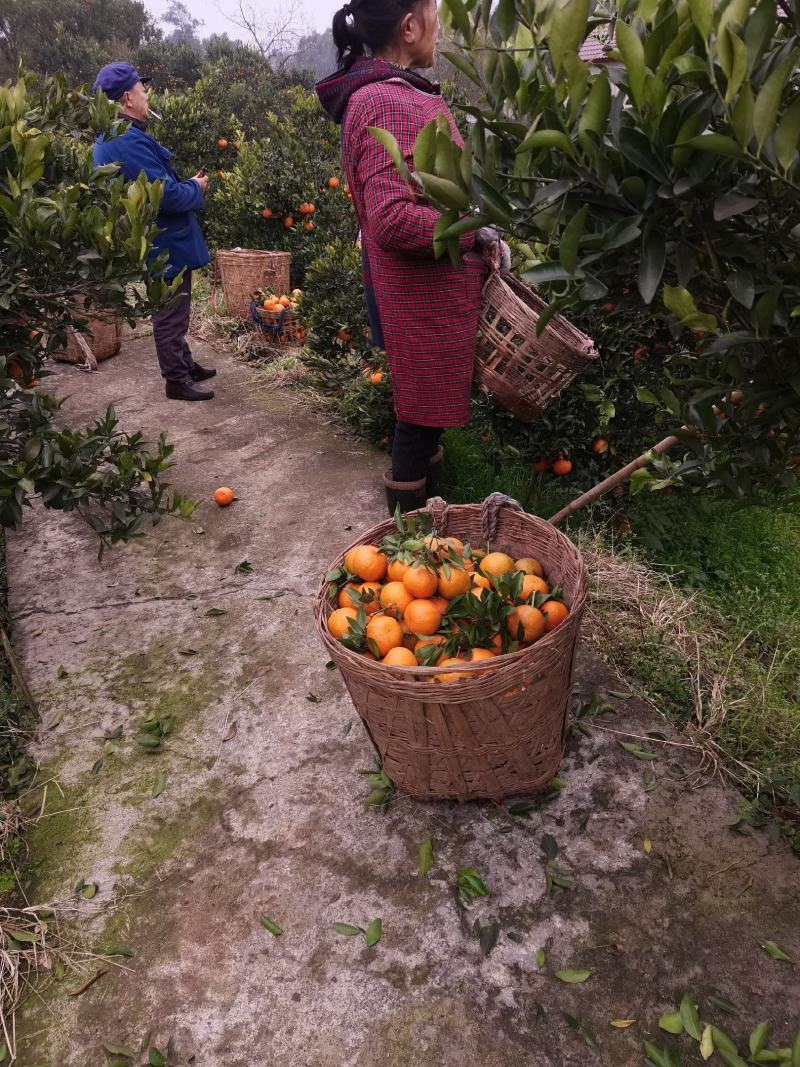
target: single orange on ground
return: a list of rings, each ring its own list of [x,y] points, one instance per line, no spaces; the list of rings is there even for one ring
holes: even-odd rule
[[[412,565],[404,574],[402,580],[406,588],[413,597],[426,598],[435,594],[438,587],[438,577],[435,572],[422,565]]]
[[[337,603],[339,608],[351,607],[356,608],[360,605],[359,584],[352,582],[348,582],[340,591]]]
[[[546,620],[546,631],[550,632],[563,622],[569,614],[569,609],[563,602],[555,600],[549,600],[542,605],[540,609]]]
[[[509,555],[501,552],[491,552],[480,561],[479,568],[486,576],[495,577],[513,570],[515,566],[514,561]]]
[[[399,667],[418,667],[419,665],[415,655],[411,650],[403,646],[399,646],[392,649],[382,658],[381,662],[388,665]]]
[[[559,476],[563,476],[569,474],[573,468],[572,462],[564,457],[560,457],[554,462],[552,467],[553,473]]]
[[[522,627],[522,643],[530,643],[537,640],[546,632],[546,620],[541,610],[529,605],[522,605],[514,610],[508,618],[507,623],[508,630],[514,640],[520,640],[520,627]]]
[[[340,179],[334,176],[328,179],[328,186],[333,189],[339,187],[340,183]]]
[[[442,683],[451,683],[461,681],[469,677],[469,675],[463,672],[454,672],[450,673],[434,675],[434,679]],[[438,666],[443,667],[452,667],[461,666],[464,661],[457,658],[452,657],[442,661]]]
[[[530,598],[535,592],[540,592],[545,594],[549,594],[550,588],[547,582],[537,575],[530,574],[526,574],[523,580],[521,596],[526,600]]]
[[[357,619],[357,613],[355,608],[347,607],[336,609],[329,617],[328,620],[328,627],[329,631],[334,638],[339,640],[348,632],[350,621]]]
[[[214,501],[221,507],[229,506],[234,500],[234,494],[232,489],[226,486],[223,486],[214,491],[213,497]]]
[[[362,598],[361,605],[366,611],[368,615],[372,615],[380,609],[380,596],[383,586],[378,582],[365,582],[358,587],[360,593]]]
[[[442,615],[433,602],[426,599],[415,599],[406,607],[403,617],[409,628],[414,634],[433,635],[439,629],[442,619]]]
[[[380,595],[380,605],[398,619],[402,618],[406,608],[414,599],[401,581],[393,581],[386,584],[382,589]]]
[[[366,633],[368,641],[374,642],[379,652],[381,657],[385,656],[390,650],[403,645],[404,634],[401,625],[397,620],[386,615],[376,615],[367,622]]]
[[[517,560],[515,566],[517,570],[529,575],[537,575],[544,578],[544,570],[542,564],[535,557],[524,557]]]
[[[356,574],[365,581],[379,581],[385,576],[388,565],[387,557],[373,545],[361,545],[349,551],[345,559],[345,565],[350,572]]]
[[[262,211],[262,216],[264,219],[268,219],[272,217],[273,213],[270,208],[264,208]]]
[[[465,570],[449,564],[439,568],[438,589],[440,595],[450,600],[468,591],[472,584],[471,575]]]
[[[389,563],[388,568],[387,575],[390,582],[402,582],[404,576],[410,565],[400,560],[394,560]]]
[[[383,380],[385,374],[381,371],[376,371],[369,375],[370,384],[376,385],[380,384]]]

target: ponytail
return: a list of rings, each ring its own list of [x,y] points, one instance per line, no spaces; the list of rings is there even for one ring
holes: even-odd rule
[[[381,50],[392,43],[399,24],[404,15],[416,8],[422,0],[350,0],[333,17],[332,34],[337,53],[337,64],[340,69],[348,69],[358,57]]]

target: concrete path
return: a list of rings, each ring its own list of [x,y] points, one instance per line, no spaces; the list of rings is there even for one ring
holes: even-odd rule
[[[176,447],[173,484],[202,503],[190,520],[168,519],[97,563],[97,542],[77,518],[36,510],[9,542],[10,600],[16,646],[43,711],[38,748],[47,785],[46,814],[31,836],[31,900],[70,899],[81,878],[99,887],[93,900],[79,900],[96,947],[131,949],[81,996],[68,996],[82,980],[69,975],[28,1000],[21,1014],[20,1065],[99,1067],[114,1059],[102,1045],[140,1047],[147,1038],[175,1064],[203,1067],[367,1067],[640,1064],[646,1038],[687,1050],[696,1043],[658,1032],[657,1019],[691,990],[705,1018],[742,1039],[758,1021],[769,1018],[778,1042],[787,1044],[800,1020],[797,968],[767,956],[757,939],[774,939],[800,963],[797,861],[765,837],[731,834],[739,797],[718,783],[670,778],[669,763],[693,767],[683,751],[654,745],[662,759],[643,764],[620,748],[618,735],[599,729],[575,734],[561,772],[567,786],[559,798],[526,820],[482,805],[424,805],[398,797],[387,811],[365,810],[366,782],[356,771],[373,763],[371,750],[337,672],[329,671],[311,625],[314,589],[327,562],[363,527],[383,517],[378,482],[383,457],[339,437],[297,397],[270,386],[244,365],[196,345],[197,358],[220,367],[213,404],[166,403],[149,338],[134,341],[92,376],[61,366],[56,383],[72,419],[89,421],[113,401],[126,428],[168,432]],[[541,834],[552,834],[577,885],[546,896]],[[462,864],[479,870],[491,894],[467,914],[454,908],[452,884]],[[665,724],[643,705],[613,698],[619,714],[602,725],[643,735]],[[173,728],[161,751],[151,755],[135,742],[146,717],[172,717]],[[333,921],[365,926],[379,916],[384,936],[376,947],[333,932]],[[582,658],[580,691],[617,688],[601,666]],[[470,931],[475,920],[500,923],[499,941],[487,957]],[[417,847],[431,836],[436,858],[428,879],[417,873]],[[209,500],[219,483],[233,486],[239,501],[223,511]],[[579,967],[592,973],[582,985],[563,984],[553,972]],[[739,1005],[738,1019],[707,1005],[716,993]],[[274,938],[259,922],[263,914],[280,923],[284,934]],[[610,1027],[611,1019],[636,1019],[626,1030]],[[647,789],[644,771],[655,771],[657,788]],[[253,572],[233,573],[247,559]]]

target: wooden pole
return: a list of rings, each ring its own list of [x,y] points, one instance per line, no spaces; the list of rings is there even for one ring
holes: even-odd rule
[[[577,498],[550,518],[549,522],[555,526],[559,525],[567,518],[588,504],[592,503],[627,479],[637,470],[645,466],[653,453],[660,455],[666,452],[678,443],[678,437],[671,435],[661,441],[648,451],[621,469]]]

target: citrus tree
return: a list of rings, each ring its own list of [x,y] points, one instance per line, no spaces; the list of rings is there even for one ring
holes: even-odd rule
[[[148,274],[148,256],[161,197],[161,186],[141,180],[127,185],[114,166],[94,168],[89,145],[99,132],[117,129],[116,106],[67,88],[61,78],[40,80],[25,74],[0,86],[0,417],[0,525],[19,526],[25,508],[37,494],[46,507],[81,513],[106,542],[126,539],[134,533],[146,513],[156,516],[169,505],[185,506],[180,497],[168,501],[160,476],[168,466],[172,448],[163,435],[152,452],[139,434],[121,433],[112,409],[91,428],[80,430],[52,424],[61,401],[36,387],[47,374],[46,359],[64,346],[77,312],[105,308],[130,320],[152,311],[170,297],[175,286]]]
[[[634,487],[661,487],[672,480],[727,489],[737,495],[796,489],[800,446],[800,225],[800,88],[797,77],[800,23],[796,0],[728,1],[627,0],[604,8],[583,0],[537,4],[530,0],[442,0],[451,34],[460,42],[449,58],[475,84],[480,100],[465,107],[472,127],[464,154],[452,144],[448,130],[431,123],[416,140],[412,173],[387,133],[376,133],[394,154],[396,163],[443,212],[437,235],[437,254],[456,254],[457,233],[492,221],[516,238],[525,280],[546,291],[551,314],[562,310],[581,323],[628,290],[628,305],[669,328],[673,346],[658,357],[659,381],[636,391],[651,420],[677,432],[688,452],[680,463],[665,458],[638,476]],[[585,63],[578,54],[588,35],[610,28],[609,63]]]

